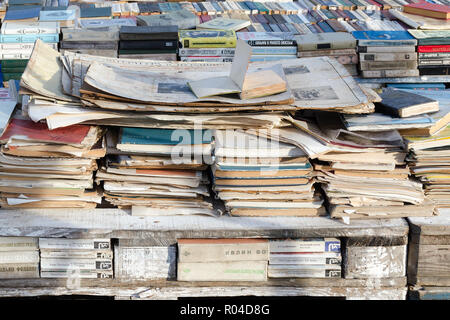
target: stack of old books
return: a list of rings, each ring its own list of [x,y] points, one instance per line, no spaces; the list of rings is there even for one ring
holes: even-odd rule
[[[269,256],[269,242],[265,239],[178,239],[177,280],[180,281],[267,281],[267,268]]]
[[[422,188],[422,184],[409,178],[409,170],[405,161],[406,153],[404,149],[402,137],[397,130],[408,123],[411,127],[420,126],[422,117],[411,117],[401,121],[384,114],[376,113],[368,115],[335,115],[322,113],[316,117],[320,127],[327,135],[337,137],[334,141],[338,143],[332,152],[316,157],[320,162],[315,165],[316,170],[321,171],[318,177],[327,199],[328,210],[331,216],[337,218],[369,218],[419,216],[428,216],[433,215],[434,206],[430,201],[426,200]],[[430,122],[424,117],[425,125],[429,126]]]
[[[31,237],[0,237],[0,279],[11,279],[18,278],[22,279],[29,278],[39,278],[39,263],[40,259],[39,254],[38,239]]]
[[[417,54],[415,48],[417,41],[411,34],[406,31],[355,31],[351,33],[358,41],[358,47],[361,75],[364,78],[404,77],[418,76],[419,74],[417,59]]]
[[[181,61],[214,62],[230,62],[234,60],[230,50],[236,48],[236,33],[232,30],[180,30],[178,35],[180,43],[179,55]]]
[[[132,215],[209,214],[213,214],[212,204],[204,198],[209,196],[207,187],[208,179],[204,171],[207,166],[203,164],[203,155],[208,156],[211,152],[211,139],[203,139],[203,132],[190,130],[151,129],[122,127],[120,132],[113,150],[109,151],[105,167],[100,168],[96,175],[96,183],[103,182],[104,196],[107,201],[121,208],[133,208]],[[179,138],[181,133],[187,133],[187,137]],[[197,143],[193,140],[197,138],[201,138]]]
[[[62,31],[61,52],[68,51],[85,54],[90,54],[108,57],[117,57],[118,46],[119,42],[119,32],[117,27],[113,26],[114,27],[88,29],[86,28],[79,29],[67,28],[63,28]]]
[[[176,61],[177,57],[178,41],[178,26],[162,26],[158,27],[140,26],[133,27],[127,26],[122,26],[120,29],[119,54],[120,58],[146,59],[159,60]]]
[[[215,162],[212,168],[214,177],[213,188],[218,198],[224,201],[226,209],[231,215],[242,216],[315,216],[325,214],[320,194],[315,192],[314,185],[314,173],[311,165],[305,153],[297,146],[238,131],[216,131]]]
[[[40,12],[39,21],[47,21],[58,22],[61,28],[74,27],[75,25],[76,14],[76,10],[70,9],[66,9],[62,7],[43,7]]]
[[[3,75],[3,81],[6,82],[11,79],[19,80],[31,55],[34,46],[34,42],[39,39],[49,44],[53,49],[58,50],[58,45],[60,28],[58,22],[19,22],[9,21],[2,24],[0,38],[0,49],[1,71]]]
[[[41,265],[40,272],[41,278],[66,278],[75,280],[82,278],[113,278],[113,253],[110,239],[77,239],[55,238],[39,238],[39,247],[41,251]]]
[[[97,126],[76,125],[50,131],[45,123],[36,123],[31,120],[13,118],[0,139],[2,146],[0,157],[0,174],[1,178],[0,187],[1,207],[6,208],[31,208],[40,207],[47,208],[51,207],[56,208],[70,207],[81,208],[92,208],[101,202],[101,195],[93,189],[93,173],[97,167],[95,160],[104,156],[105,152],[102,146],[102,130]]]
[[[353,76],[358,74],[357,66],[358,62],[358,56],[356,52],[356,40],[351,34],[342,32],[338,32],[334,33],[321,33],[300,35],[296,35],[295,39],[298,48],[297,57],[301,58],[306,57],[328,56],[335,59],[344,66],[348,71]]]
[[[340,239],[334,238],[305,238],[303,239],[286,239],[270,240],[269,243],[270,252],[269,256],[268,277],[271,278],[341,278],[341,261],[342,263]]]
[[[243,40],[252,47],[252,52],[251,61],[274,61],[288,59],[295,59],[297,54],[297,48],[293,33],[289,32],[237,32],[237,38]]]
[[[450,75],[450,30],[409,30],[410,34],[418,41],[419,69],[420,75]]]

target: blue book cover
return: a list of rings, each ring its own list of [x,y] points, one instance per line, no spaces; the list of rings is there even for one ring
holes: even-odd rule
[[[29,35],[21,34],[17,34],[6,35],[0,34],[0,43],[33,43],[38,39],[42,40],[43,42],[52,43],[59,42],[59,34],[27,34]]]
[[[156,145],[176,145],[181,144],[185,145],[200,144],[207,144],[212,142],[212,135],[204,133],[207,130],[192,130],[194,129],[186,130],[163,129],[139,128],[125,127],[121,128],[120,143],[123,144]]]
[[[394,84],[387,84],[387,87],[402,89],[421,90],[445,90],[446,87],[444,83],[398,83]]]
[[[75,18],[75,11],[73,10],[49,10],[47,11],[41,11],[39,20],[42,21],[63,21],[74,20]]]
[[[407,31],[353,31],[352,34],[358,42],[359,46],[413,46],[417,45],[417,40]]]
[[[7,10],[6,14],[4,18],[4,21],[20,20],[31,19],[36,19],[36,21],[39,17],[40,10],[40,7],[38,8],[23,9],[17,10]]]
[[[297,51],[297,47],[291,46],[284,47],[280,46],[279,47],[273,46],[275,47],[268,47],[270,46],[264,47],[265,46],[260,47],[254,46],[256,47],[252,47],[252,54],[259,55],[296,55]]]

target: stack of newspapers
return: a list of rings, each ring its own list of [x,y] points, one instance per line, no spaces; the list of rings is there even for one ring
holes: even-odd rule
[[[41,250],[41,278],[68,278],[72,279],[87,278],[113,278],[113,253],[110,239],[77,239],[55,238],[39,238],[39,246]]]
[[[218,198],[224,201],[226,209],[231,215],[242,216],[272,216],[276,215],[289,216],[314,216],[326,214],[322,205],[323,201],[321,195],[315,192],[314,185],[314,174],[313,169],[304,151],[294,145],[281,142],[277,140],[238,131],[216,131],[215,162],[212,168],[214,178],[213,188]]]
[[[58,22],[43,22],[39,21],[33,22],[25,22],[7,21],[2,24],[0,33],[0,55],[1,71],[3,75],[3,81],[7,83],[11,79],[16,80],[20,80],[21,76],[30,57],[36,40],[40,39],[56,50],[58,49],[59,36],[60,28]]]
[[[38,238],[26,237],[0,237],[0,279],[11,279],[18,278],[22,279],[27,278],[39,278],[39,263],[40,259],[39,255]]]
[[[155,129],[142,128],[122,127],[119,131],[116,143],[108,151],[106,165],[97,171],[96,180],[98,184],[103,183],[104,195],[107,201],[121,208],[133,208],[132,215],[200,214],[213,214],[212,205],[205,198],[209,196],[208,187],[208,179],[205,173],[206,166],[203,161],[203,155],[208,156],[211,152],[211,138],[203,139],[203,131],[187,130]],[[196,138],[201,140],[194,142]]]
[[[360,61],[360,66],[361,76],[365,78],[404,77],[418,76],[419,74],[416,49],[417,41],[408,31],[355,31],[351,32],[358,42],[358,49]]]
[[[341,278],[341,263],[342,261],[340,240],[336,238],[306,238],[302,239],[278,239],[269,241],[270,252],[269,256],[268,277],[271,278]]]

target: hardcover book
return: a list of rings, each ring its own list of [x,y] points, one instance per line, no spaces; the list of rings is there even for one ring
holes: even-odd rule
[[[326,49],[337,49],[356,48],[356,40],[352,35],[348,33],[337,32],[335,33],[325,33],[315,34],[299,35],[295,36],[296,44],[297,42],[298,51],[321,50]]]
[[[409,33],[417,39],[418,39],[418,42],[419,46],[424,45],[450,45],[450,30],[408,30]]]
[[[360,46],[413,46],[417,45],[417,40],[407,31],[353,31],[352,34],[358,42],[359,47]]]
[[[420,3],[411,3],[403,6],[403,11],[406,13],[415,14],[424,16],[429,17],[441,19],[446,19],[446,20],[450,19],[450,6],[448,5],[439,4],[426,2]]]
[[[438,101],[414,93],[402,91],[403,90],[385,89],[380,95],[382,101],[377,106],[377,111],[397,117],[409,117],[426,113],[435,112],[439,110],[439,105]]]

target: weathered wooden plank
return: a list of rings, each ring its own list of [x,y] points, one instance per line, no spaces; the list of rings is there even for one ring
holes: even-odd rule
[[[450,234],[448,235],[425,235],[411,234],[410,244],[411,243],[412,243],[420,245],[450,245]]]
[[[73,238],[91,238],[98,237],[146,239],[151,238],[155,240],[159,239],[163,245],[174,244],[178,238],[260,237],[265,238],[314,237],[366,237],[375,236],[392,237],[406,235],[409,227],[404,219],[382,219],[353,221],[348,225],[340,221],[325,217],[236,217],[224,216],[220,217],[198,216],[175,216],[141,217],[131,216],[128,211],[117,209],[25,209],[23,210],[0,210],[0,236],[64,237]]]
[[[412,233],[423,235],[432,235],[436,236],[441,235],[450,235],[450,209],[446,208],[447,209],[439,209],[439,215],[432,217],[413,217],[407,218],[410,225],[411,234]]]
[[[450,275],[447,277],[437,277],[421,276],[417,276],[417,280],[416,282],[418,286],[427,286],[446,287],[450,287]]]
[[[158,300],[174,300],[180,297],[219,297],[242,296],[310,296],[343,297],[350,299],[403,300],[406,298],[407,288],[382,288],[378,289],[362,288],[342,288],[324,287],[320,288],[296,287],[251,287],[232,286],[228,287],[177,287],[155,288],[136,287],[132,288],[119,288],[87,287],[74,289],[70,289],[62,287],[54,288],[0,288],[0,297],[7,297],[57,296],[68,295],[94,295],[119,297],[124,300],[128,295],[131,299]]]
[[[337,278],[321,279],[307,278],[277,279],[261,282],[188,282],[161,280],[149,280],[145,281],[141,280],[109,279],[80,279],[80,287],[86,288],[95,287],[109,288],[152,287],[194,287],[198,286],[205,287],[217,287],[238,286],[247,287],[251,286],[256,287],[328,287],[342,288],[345,287],[365,288],[369,288],[373,289],[387,287],[400,288],[406,286],[406,277],[399,277],[395,278],[371,279],[349,279]],[[0,282],[0,288],[40,288],[63,287],[73,287],[68,283],[66,279],[42,279],[2,279]]]
[[[443,276],[450,275],[450,245],[419,245],[419,252],[417,270],[417,274],[421,276]]]

